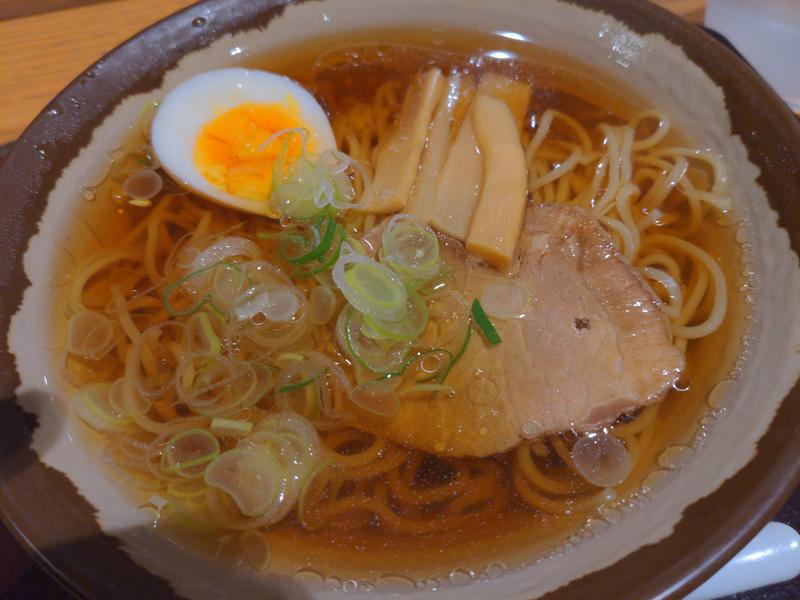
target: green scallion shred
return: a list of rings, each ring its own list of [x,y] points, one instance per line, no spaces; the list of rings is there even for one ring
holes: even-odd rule
[[[346,238],[346,231],[342,226],[334,222],[333,227],[333,238],[327,249],[318,259],[305,264],[302,269],[299,265],[289,273],[290,279],[304,279],[313,277],[332,268],[340,256],[342,245]]]
[[[454,359],[454,358],[451,352],[444,348],[433,348],[421,351],[409,357],[402,363],[397,371],[386,373],[376,380],[378,381],[401,376],[404,374],[408,367],[418,360],[428,355],[440,353],[447,355],[450,365]],[[434,372],[431,376],[418,380],[422,382],[429,381],[436,378],[438,374]]]
[[[468,324],[466,334],[463,342],[456,354],[452,359],[443,373],[439,383],[443,383],[456,364],[460,361],[464,354],[468,345],[471,335],[471,325]]]
[[[478,299],[474,299],[471,306],[471,312],[475,323],[479,328],[490,345],[493,346],[502,342],[502,339],[483,308]]]
[[[360,325],[352,325],[352,319],[357,315],[363,319],[362,314],[348,305],[342,312],[344,319],[342,335],[347,354],[360,365],[369,371],[380,374],[390,373],[387,369],[394,368],[396,361],[386,364],[375,365],[370,363],[360,351],[361,347],[357,348],[353,338],[357,336],[363,337],[378,348],[378,354],[382,351],[384,356],[395,356],[398,361],[405,357],[408,351],[409,344],[386,338],[375,339],[364,334],[364,328],[369,326],[364,323]],[[397,351],[402,352],[402,356],[397,355]]]
[[[203,312],[198,312],[195,317],[198,321],[200,325],[200,329],[208,344],[208,351],[213,354],[220,354],[221,350],[221,343],[219,338],[215,332],[207,313]]]
[[[221,267],[242,272],[241,268],[232,263],[224,261],[220,261],[191,273],[171,283],[165,287],[162,296],[162,303],[166,312],[172,317],[178,317],[189,316],[195,313],[207,304],[218,314],[222,314],[222,312],[211,300],[211,295],[207,294],[193,305],[186,309],[180,310],[173,307],[170,302],[171,295],[185,283],[200,274],[208,272]]]
[[[405,317],[399,321],[388,321],[367,315],[364,316],[365,323],[382,337],[402,341],[411,341],[423,332],[427,326],[429,319],[429,312],[425,302],[418,293],[412,290],[408,290],[408,306]]]
[[[284,393],[294,391],[305,387],[317,381],[318,377],[312,377],[296,383],[283,386],[278,388],[278,392]]]
[[[456,390],[453,387],[438,383],[429,383],[425,384],[415,384],[406,388],[399,389],[399,394],[403,395],[415,393],[431,393],[435,396],[439,392],[452,392]]]
[[[216,417],[211,420],[210,429],[214,434],[222,436],[241,436],[249,434],[253,428],[253,423],[248,421],[243,421]]]
[[[321,218],[316,220],[307,230],[312,239],[295,231],[288,231],[280,237],[279,252],[282,258],[293,265],[303,265],[323,258],[333,244],[337,226],[334,218],[327,214]],[[298,256],[292,256],[288,249],[293,245],[301,248],[306,251]],[[312,246],[317,239],[318,243]]]

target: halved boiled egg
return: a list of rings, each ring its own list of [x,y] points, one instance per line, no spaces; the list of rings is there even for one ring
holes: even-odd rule
[[[183,82],[171,91],[161,104],[152,125],[152,145],[165,170],[177,181],[195,193],[227,206],[252,213],[276,216],[268,202],[275,170],[285,169],[304,152],[317,155],[329,149],[335,149],[335,138],[324,110],[308,91],[287,77],[263,71],[240,68],[229,68],[202,73]]]

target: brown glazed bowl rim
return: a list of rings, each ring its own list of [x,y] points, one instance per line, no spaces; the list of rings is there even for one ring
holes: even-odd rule
[[[93,130],[127,96],[155,89],[161,84],[163,75],[186,54],[205,47],[226,34],[264,27],[284,10],[287,0],[209,0],[189,7],[153,25],[110,52],[66,87],[25,130],[0,168],[0,231],[5,233],[4,257],[0,260],[0,328],[0,392],[0,513],[5,523],[50,573],[72,590],[90,598],[176,598],[167,582],[133,563],[120,548],[117,540],[101,532],[94,519],[95,511],[63,474],[41,463],[29,446],[35,421],[16,404],[14,395],[20,381],[7,339],[10,320],[18,308],[28,281],[21,261],[60,172],[88,145]],[[800,481],[800,440],[794,424],[800,422],[800,386],[796,383],[782,403],[750,462],[711,494],[687,507],[672,533],[660,542],[640,548],[611,566],[576,579],[544,598],[680,598],[719,569],[772,517]],[[758,180],[779,216],[779,225],[789,232],[792,251],[800,255],[800,207],[792,205],[792,198],[800,198],[800,125],[782,101],[756,73],[736,55],[703,31],[660,7],[641,0],[565,0],[582,7],[609,14],[640,34],[659,33],[680,48],[724,90],[734,130],[747,146],[749,159],[762,170]],[[68,119],[54,119],[50,111],[62,111],[68,100],[74,104]],[[51,547],[47,540],[73,539],[80,535],[82,543]],[[41,501],[43,497],[60,499],[57,503]],[[47,523],[42,532],[35,524]]]

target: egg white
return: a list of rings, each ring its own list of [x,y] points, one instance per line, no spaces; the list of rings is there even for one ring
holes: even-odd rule
[[[289,96],[295,100],[300,112],[298,119],[308,127],[317,154],[336,147],[334,135],[325,112],[313,96],[300,85],[287,77],[263,71],[240,68],[229,68],[206,72],[187,79],[171,91],[160,105],[152,125],[151,143],[165,171],[179,183],[194,193],[229,207],[252,213],[265,214],[267,204],[233,195],[215,186],[199,171],[194,160],[194,149],[203,127],[225,112],[245,103],[272,104],[276,103],[285,105]]]

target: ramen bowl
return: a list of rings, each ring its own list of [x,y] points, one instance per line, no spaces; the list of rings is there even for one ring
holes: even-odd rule
[[[0,170],[5,251],[0,266],[0,282],[5,290],[0,311],[6,344],[0,357],[3,391],[0,507],[6,523],[54,576],[74,592],[93,598],[245,598],[257,595],[286,598],[343,598],[355,592],[451,598],[679,598],[707,578],[747,542],[780,506],[799,481],[800,353],[800,270],[797,256],[800,245],[800,125],[758,74],[703,32],[651,4],[630,0],[612,1],[506,0],[491,5],[475,0],[326,0],[295,3],[211,0],[183,10],[133,38],[90,67],[47,106],[17,142]],[[734,216],[719,223],[737,243],[738,252],[720,262],[732,289],[725,336],[702,348],[707,374],[703,405],[681,414],[687,434],[666,444],[630,495],[571,530],[545,552],[523,552],[516,562],[489,556],[483,567],[453,565],[442,572],[406,573],[387,563],[382,573],[349,576],[299,563],[263,574],[173,541],[153,527],[153,507],[142,507],[97,464],[91,436],[71,411],[70,388],[62,381],[59,343],[66,328],[56,299],[69,280],[74,257],[96,244],[93,230],[81,222],[82,205],[100,201],[91,194],[120,144],[141,122],[143,109],[192,76],[210,69],[257,64],[286,47],[326,36],[339,37],[404,28],[433,41],[443,31],[479,32],[556,52],[588,67],[599,81],[621,86],[664,111],[698,148],[709,148],[725,157]],[[481,42],[473,51],[502,59],[501,52]],[[358,551],[343,544],[339,550],[343,561]],[[112,217],[116,205],[96,208]]]

